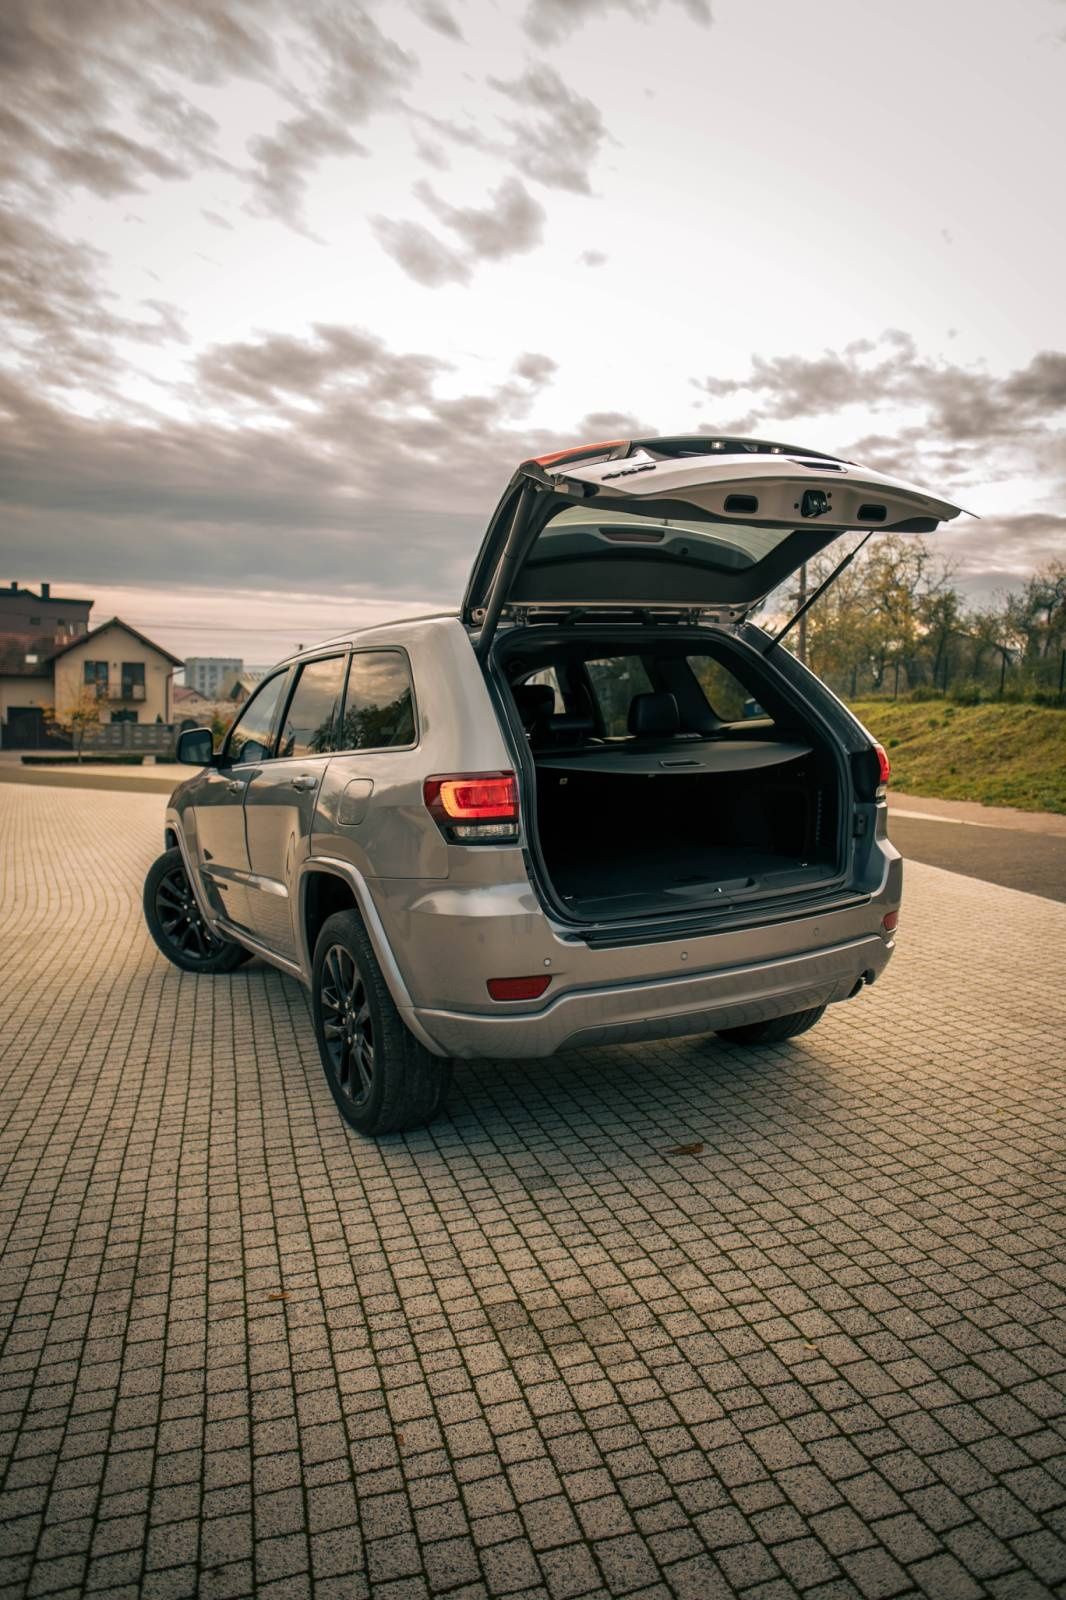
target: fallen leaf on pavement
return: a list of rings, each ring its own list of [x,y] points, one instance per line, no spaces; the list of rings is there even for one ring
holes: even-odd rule
[[[696,1141],[689,1143],[676,1146],[669,1149],[664,1153],[673,1156],[677,1156],[696,1155],[702,1153],[705,1147],[703,1141]]]

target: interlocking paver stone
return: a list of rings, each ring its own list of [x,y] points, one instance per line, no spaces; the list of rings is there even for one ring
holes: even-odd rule
[[[898,956],[878,986],[794,1044],[745,1053],[702,1038],[586,1052],[542,1062],[459,1064],[449,1114],[432,1128],[371,1146],[339,1122],[319,1068],[303,991],[256,960],[227,978],[194,978],[167,967],[146,936],[138,898],[144,870],[162,844],[160,796],[0,784],[0,1588],[5,1596],[430,1600],[757,1597],[761,1600],[1052,1595],[1066,1583],[1066,1199],[1061,1071],[1066,993],[1047,973],[1066,943],[1066,906],[911,865]]]

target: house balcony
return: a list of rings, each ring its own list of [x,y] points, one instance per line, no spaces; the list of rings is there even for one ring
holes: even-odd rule
[[[109,690],[105,686],[104,697],[113,702],[144,702],[146,698],[146,685],[142,683],[135,683],[125,682],[120,685],[112,685]]]

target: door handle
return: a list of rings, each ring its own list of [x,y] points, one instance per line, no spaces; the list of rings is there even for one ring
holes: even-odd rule
[[[314,775],[301,775],[292,778],[290,781],[291,787],[297,790],[305,792],[313,791],[317,786],[317,777]]]
[[[243,792],[244,786],[243,782],[239,780],[229,780],[226,785],[228,793],[237,794]]]

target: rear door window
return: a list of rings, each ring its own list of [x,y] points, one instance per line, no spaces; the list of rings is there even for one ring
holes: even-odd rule
[[[344,685],[345,655],[306,662],[301,668],[283,720],[278,752],[278,757],[300,759],[334,750]]]
[[[739,721],[754,714],[749,707],[754,706],[750,693],[730,671],[714,658],[705,656],[688,656],[688,664],[700,685],[711,711],[718,720],[725,722]],[[759,714],[757,706],[754,713]]]
[[[634,655],[587,661],[586,668],[607,737],[627,737],[630,704],[636,695],[652,692],[653,686],[640,658]]]
[[[351,658],[338,748],[345,750],[370,750],[412,746],[415,742],[415,716],[412,680],[407,656],[400,650],[356,651]]]

